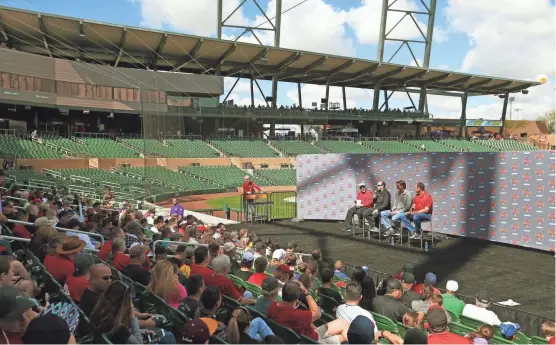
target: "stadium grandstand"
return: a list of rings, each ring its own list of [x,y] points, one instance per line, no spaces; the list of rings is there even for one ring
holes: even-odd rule
[[[544,228],[554,223],[554,183],[542,179],[555,172],[544,153],[555,148],[546,128],[530,121],[512,121],[505,118],[513,93],[527,94],[539,82],[432,69],[429,65],[436,0],[423,0],[424,10],[404,12],[429,16],[426,33],[423,63],[399,65],[385,58],[386,19],[392,0],[383,0],[378,61],[280,47],[280,17],[292,8],[282,10],[282,0],[276,0],[276,20],[263,30],[274,32],[274,46],[223,39],[222,28],[243,29],[252,34],[259,28],[226,24],[219,0],[217,39],[102,22],[0,6],[0,201],[0,316],[0,328],[7,343],[87,343],[214,344],[265,343],[308,344],[375,343],[386,344],[421,343],[554,344],[554,232]],[[467,99],[476,96],[491,96],[503,103],[500,120],[467,119]],[[460,98],[462,114],[456,119],[429,113],[427,94]],[[415,203],[393,210],[403,189],[416,189],[422,199],[435,195],[423,215],[430,216],[417,226]],[[354,88],[374,93],[371,107],[349,109],[346,92]],[[250,105],[234,104],[234,89],[241,78],[250,81]],[[280,102],[279,83],[297,84],[297,104]],[[319,102],[302,98],[301,84],[318,85],[326,90]],[[411,105],[394,109],[389,101],[394,91],[409,95]],[[388,211],[409,218],[387,229]],[[330,102],[330,87],[342,88],[342,103]],[[261,91],[263,106],[255,103],[255,89]],[[273,85],[266,96],[258,82]],[[49,306],[35,316],[36,302]],[[407,45],[421,41],[389,39]],[[428,179],[426,195],[418,182]]]

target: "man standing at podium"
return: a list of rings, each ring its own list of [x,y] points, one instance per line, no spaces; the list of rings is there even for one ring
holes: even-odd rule
[[[362,227],[364,220],[363,213],[372,207],[374,203],[374,193],[367,189],[365,184],[361,183],[359,186],[359,190],[355,201],[355,205],[348,210],[345,220],[343,230],[348,231],[352,231],[351,225],[354,215],[357,214],[359,221],[359,227]]]
[[[256,213],[255,199],[247,199],[247,196],[256,194],[257,192],[261,193],[262,191],[260,187],[254,182],[250,180],[250,176],[245,174],[244,179],[243,186],[244,204],[244,220],[247,221],[249,214],[249,208],[251,211],[251,217],[255,217]]]

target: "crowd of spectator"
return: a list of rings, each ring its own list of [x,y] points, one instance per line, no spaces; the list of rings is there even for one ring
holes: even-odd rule
[[[82,201],[59,192],[53,193],[31,190],[20,195],[29,201],[19,207],[5,197],[2,203],[1,222],[4,236],[18,237],[23,241],[0,239],[0,343],[76,343],[76,336],[90,335],[95,343],[107,340],[113,343],[176,343],[191,344],[214,343],[282,343],[288,341],[284,327],[291,329],[305,343],[339,344],[343,343],[444,344],[485,344],[499,336],[511,342],[519,336],[520,324],[502,321],[489,307],[491,300],[487,292],[478,292],[475,304],[466,304],[457,297],[458,282],[450,279],[443,294],[436,286],[438,277],[430,271],[419,281],[411,263],[404,264],[400,272],[382,281],[374,282],[366,267],[357,267],[347,274],[341,261],[330,263],[324,260],[318,248],[307,254],[299,254],[296,243],[281,244],[268,238],[261,238],[247,229],[229,232],[224,224],[204,224],[193,217],[176,214],[166,217],[153,208],[143,212],[126,206],[119,209],[103,209],[99,203],[85,209],[78,206]],[[29,250],[61,287],[72,303],[53,308],[45,291],[48,287],[33,280],[32,271],[17,259],[19,250]],[[184,315],[185,321],[177,327],[167,328],[163,316],[149,313],[135,305],[134,292],[138,286]],[[482,326],[465,334],[454,334],[450,325],[461,316],[477,320]],[[403,335],[387,330],[380,326],[385,317],[404,326]],[[549,343],[554,343],[554,322],[542,324],[542,332]],[[61,311],[78,307],[82,316],[77,319]],[[156,240],[168,240],[154,246]],[[231,308],[227,301],[235,303]]]

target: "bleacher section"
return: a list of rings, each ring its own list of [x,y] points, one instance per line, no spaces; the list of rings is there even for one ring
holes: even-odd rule
[[[159,141],[155,139],[143,139],[139,138],[135,139],[131,139],[125,138],[127,139],[121,139],[122,142],[127,144],[133,147],[142,152],[144,151],[146,155],[156,156],[160,156],[164,157],[167,156],[167,148]]]
[[[12,135],[0,135],[0,156],[12,156],[20,158],[52,159],[58,158],[62,158],[65,156],[51,148],[45,146],[30,140],[22,139]]]
[[[440,142],[443,144],[460,150],[463,152],[496,152],[500,150],[488,146],[483,144],[479,141],[460,140],[456,139],[444,139]]]
[[[267,145],[265,141],[259,140],[238,140],[214,139],[210,142],[219,150],[226,153],[228,156],[245,157],[275,157],[279,155],[279,154]]]
[[[205,143],[201,140],[177,140],[167,140],[168,148],[168,157],[177,158],[209,158],[220,157],[220,154]]]
[[[481,140],[477,142],[499,150],[500,151],[535,151],[539,149],[531,145],[513,140]]]
[[[391,141],[363,141],[362,144],[373,149],[377,152],[386,153],[402,153],[421,152],[420,150],[414,147],[398,141],[393,140]]]
[[[328,152],[335,153],[371,153],[376,152],[368,147],[358,144],[352,141],[318,141],[316,144],[317,146],[322,148]]]
[[[84,138],[80,140],[83,140],[86,144],[88,153],[90,157],[107,158],[136,158],[140,155],[135,151],[129,148],[122,145],[115,141],[110,139],[90,138]]]
[[[404,142],[417,148],[418,148],[420,151],[422,147],[424,147],[424,151],[429,152],[454,152],[459,151],[448,146],[444,145],[440,142],[431,140],[405,140]]]
[[[283,141],[271,141],[271,144],[276,148],[283,153],[288,156],[295,156],[301,154],[320,154],[325,152],[306,141],[292,140],[285,140]]]
[[[216,167],[196,166],[191,166],[187,167],[179,167],[180,171],[190,176],[203,179],[220,185],[227,188],[239,187],[243,182],[243,178],[247,173],[235,166],[220,166]],[[255,178],[255,183],[259,184],[259,182]]]
[[[259,169],[254,172],[255,176],[258,176],[270,182],[275,185],[280,186],[285,186],[296,185],[296,169]]]
[[[49,143],[55,145],[60,148],[68,150],[78,155],[88,155],[87,145],[80,144],[68,138],[62,137],[43,137],[44,143]]]
[[[138,168],[123,168],[122,171],[131,173],[142,176],[147,180],[152,179],[160,181],[169,186],[177,188],[183,191],[212,189],[220,187],[215,183],[206,181],[178,172],[161,167],[140,167]]]

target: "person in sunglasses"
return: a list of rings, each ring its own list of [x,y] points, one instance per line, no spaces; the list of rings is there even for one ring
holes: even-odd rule
[[[112,273],[110,268],[103,264],[97,264],[90,269],[90,275],[87,288],[84,291],[81,297],[79,305],[85,315],[90,316],[93,310],[101,296],[108,288],[112,282]]]

